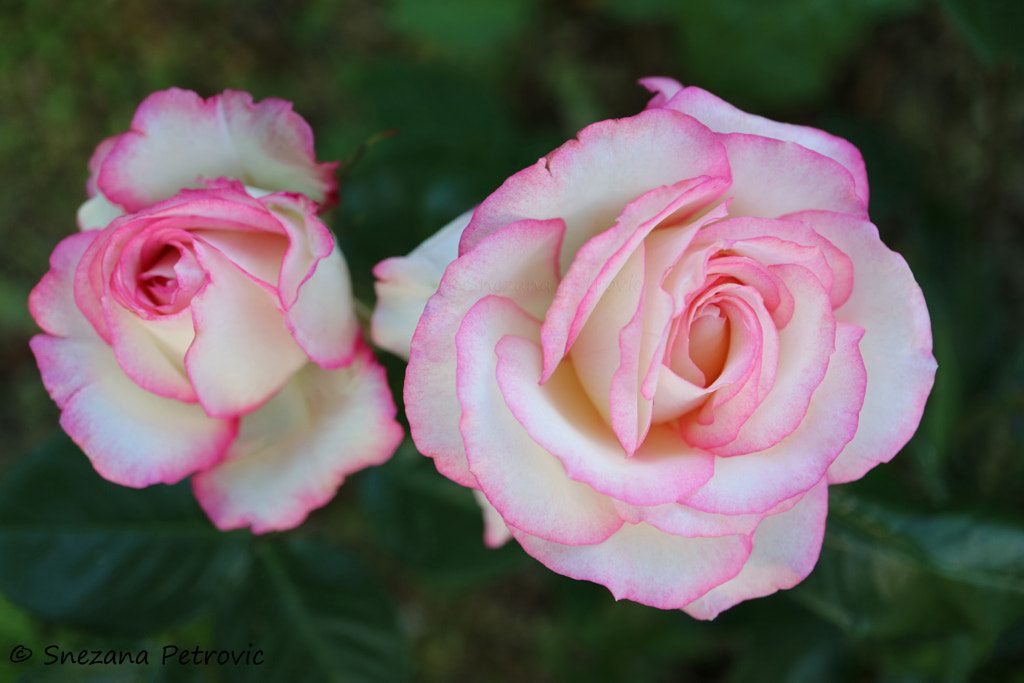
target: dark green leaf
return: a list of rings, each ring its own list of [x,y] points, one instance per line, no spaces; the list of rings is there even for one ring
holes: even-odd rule
[[[830,513],[825,543],[817,566],[809,578],[790,594],[824,619],[833,622],[864,643],[867,654],[891,670],[902,670],[912,676],[939,676],[942,681],[964,681],[990,651],[1003,628],[1024,613],[1024,528],[1012,521],[995,520],[969,513],[915,514],[905,513],[844,491],[830,492]]]
[[[0,485],[0,589],[14,602],[44,618],[71,624],[135,631],[155,629],[185,619],[207,605],[243,566],[247,539],[245,535],[220,533],[210,524],[196,504],[187,483],[136,490],[106,482],[93,471],[86,457],[63,435],[42,450],[24,457]]]
[[[838,521],[841,525],[832,536],[840,547],[853,543],[856,536],[866,539],[877,549],[888,553],[929,573],[968,585],[999,590],[1024,596],[1024,523],[1019,520],[990,519],[974,513],[911,514],[900,512],[842,491],[832,491],[830,497],[830,521]]]
[[[407,647],[386,594],[355,558],[335,547],[307,540],[282,544],[263,543],[257,546],[257,560],[246,584],[219,617],[219,649],[252,653],[252,664],[222,667],[228,681],[333,681],[349,683],[398,683],[410,677]],[[263,663],[256,663],[257,651]]]

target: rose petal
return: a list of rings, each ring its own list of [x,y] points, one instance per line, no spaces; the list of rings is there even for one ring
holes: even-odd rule
[[[119,135],[114,135],[106,138],[98,144],[88,162],[89,176],[86,182],[86,195],[91,199],[102,193],[100,191],[98,187],[98,175],[106,158],[113,149],[120,137]]]
[[[562,218],[567,226],[560,259],[561,272],[566,272],[578,251],[589,239],[613,226],[628,204],[654,188],[704,176],[729,179],[730,175],[727,158],[717,137],[695,119],[666,110],[651,110],[632,117],[595,123],[580,132],[576,140],[569,141],[532,166],[512,176],[479,206],[460,243],[460,254],[466,253],[486,236],[517,220]]]
[[[264,230],[254,230],[249,226],[240,225],[233,229],[221,229],[213,230],[202,227],[188,229],[193,238],[201,240],[223,254],[237,266],[253,278],[272,288],[277,288],[279,284],[281,267],[288,245],[288,239],[286,235]]]
[[[725,610],[744,600],[770,595],[778,590],[791,588],[807,577],[817,562],[824,534],[828,503],[827,484],[823,479],[809,490],[792,509],[766,517],[759,525],[753,539],[753,549],[742,571],[735,577],[712,589],[703,596],[681,608],[697,619],[712,619]]]
[[[613,424],[611,416],[614,409],[626,414],[631,409],[636,414],[636,392],[625,396],[620,393],[612,394],[612,383],[623,357],[638,358],[644,297],[645,251],[642,247],[632,253],[591,313],[588,323],[583,329],[569,352],[569,357],[581,384],[593,405],[609,424]],[[630,423],[633,430],[632,439],[627,435],[626,442],[635,444],[636,417]],[[612,400],[624,401],[633,405],[612,406]],[[636,382],[636,369],[634,364],[631,378]],[[545,367],[545,375],[540,381],[550,376]],[[545,349],[545,362],[549,358]]]
[[[186,308],[171,316],[166,316],[153,320],[142,320],[112,301],[105,306],[105,319],[110,332],[114,355],[122,371],[143,389],[157,395],[189,403],[196,403],[198,398],[186,372],[183,361],[186,353],[195,336],[191,314]]]
[[[716,457],[714,475],[708,483],[683,502],[698,510],[722,514],[744,514],[764,512],[781,502],[808,490],[820,481],[832,463],[858,430],[858,420],[868,380],[858,346],[863,333],[861,328],[845,323],[838,323],[836,329],[836,350],[830,360],[827,373],[816,390],[802,422],[789,436],[764,451],[729,457]]]
[[[479,489],[471,489],[475,499],[481,508],[484,521],[484,541],[486,546],[490,548],[499,548],[512,539],[512,534],[499,513]]]
[[[680,430],[687,442],[698,448],[723,449],[733,443],[750,417],[770,393],[774,386],[778,370],[781,343],[779,334],[758,292],[753,287],[725,282],[707,293],[708,301],[717,306],[730,323],[729,350],[720,374],[707,388],[714,391],[698,412],[680,416]],[[692,363],[689,333],[681,339],[677,339],[673,351],[671,368],[684,378],[693,381],[690,375],[701,371],[695,366],[689,369],[684,362]],[[669,406],[677,408],[693,397],[691,391],[683,391],[684,402],[667,395],[671,389],[680,389],[668,383],[659,387],[663,395],[654,397],[659,403],[669,398]]]
[[[736,535],[709,538],[688,538],[666,534],[648,524],[624,524],[614,535],[599,544],[574,546],[545,541],[513,528],[512,533],[527,552],[555,571],[573,578],[597,582],[607,587],[617,599],[628,599],[663,609],[679,609],[691,603],[715,587],[738,575],[751,552],[750,536]]]
[[[487,293],[508,297],[529,313],[542,315],[552,299],[559,277],[557,260],[565,224],[559,220],[545,221],[523,221],[510,225],[479,243],[475,248],[452,263],[446,271],[436,294],[429,300],[413,337],[404,391],[406,410],[412,436],[420,452],[434,459],[439,471],[460,484],[476,488],[476,480],[469,471],[458,426],[461,411],[455,390],[457,355],[452,343],[466,312]]]
[[[83,315],[75,303],[73,290],[79,264],[85,254],[91,251],[100,234],[97,230],[84,233],[73,234],[61,240],[50,256],[50,269],[32,291],[28,303],[29,310],[36,323],[48,334],[60,337],[86,337],[90,334],[96,334],[93,326]]]
[[[743,133],[732,133],[718,137],[726,146],[734,183],[728,194],[735,199],[730,206],[730,215],[774,218],[797,211],[812,209],[836,211],[862,217],[867,217],[866,206],[857,194],[853,177],[847,169],[832,159],[797,144]]]
[[[277,392],[308,359],[287,328],[276,294],[267,291],[214,249],[197,242],[194,249],[197,257],[210,279],[193,300],[190,307],[197,336],[185,357],[186,370],[200,402],[208,414],[218,417],[233,417],[252,412]]]
[[[97,193],[80,206],[77,212],[76,218],[78,226],[81,231],[94,230],[101,230],[116,218],[124,214],[123,209],[109,200],[103,193]]]
[[[175,483],[190,474],[215,464],[223,457],[237,430],[237,420],[219,420],[207,416],[199,406],[161,397],[142,389],[121,372],[111,349],[97,337],[90,341],[37,335],[30,343],[42,372],[44,385],[54,398],[62,397],[61,426],[88,456],[99,474],[112,482],[131,487],[143,487],[156,483]]]
[[[666,77],[646,77],[638,80],[640,84],[655,94],[648,104],[647,108],[664,108],[667,103],[677,93],[684,87],[679,82],[674,79]]]
[[[598,542],[608,537],[622,524],[610,500],[585,484],[569,479],[561,463],[530,436],[506,405],[496,377],[495,345],[506,335],[533,338],[538,358],[540,322],[528,315],[511,300],[496,296],[487,296],[474,305],[466,314],[456,336],[458,362],[457,393],[462,412],[459,424],[470,469],[480,488],[508,525],[549,540],[573,545]],[[536,384],[540,372],[531,378]]]
[[[541,338],[545,351],[545,380],[553,372],[555,367],[575,342],[593,311],[628,260],[655,228],[678,222],[690,221],[693,225],[679,237],[686,243],[705,221],[724,217],[724,212],[707,211],[709,206],[730,186],[728,178],[699,178],[685,180],[649,191],[626,206],[613,227],[591,238],[579,249],[560,284],[546,316]],[[705,213],[704,220],[696,220],[699,213]]]
[[[777,443],[794,430],[802,421],[816,389],[824,379],[836,342],[836,324],[833,318],[828,294],[814,275],[807,269],[797,265],[779,265],[771,267],[793,294],[796,304],[793,316],[787,326],[778,332],[778,366],[771,389],[744,421],[728,443],[714,443],[716,429],[713,423],[707,430],[698,424],[686,429],[688,441],[722,456],[736,455],[763,450]],[[720,410],[716,406],[716,422]]]
[[[724,243],[722,247],[750,256],[765,266],[796,263],[811,269],[829,291],[833,308],[838,308],[848,299],[854,284],[853,261],[830,241],[814,230],[811,223],[794,219],[793,216],[783,216],[780,221],[758,218],[736,217],[707,226],[700,232],[694,242],[693,250],[711,246],[718,242]],[[820,250],[824,263],[805,249],[800,249],[797,245]]]
[[[316,163],[311,129],[301,117],[293,112],[291,103],[271,97],[255,105],[249,93],[230,90],[205,100],[193,92],[172,88],[151,95],[143,101],[136,112],[129,132],[121,135],[102,163],[97,182],[98,188],[113,202],[133,212],[172,196],[182,188],[202,186],[199,178],[231,177],[263,189],[303,193],[324,206],[336,202],[337,184],[333,176],[337,163]]]
[[[692,538],[699,537],[716,537],[740,534],[749,535],[755,532],[763,519],[790,509],[806,495],[802,492],[792,498],[783,501],[763,513],[735,514],[718,514],[701,511],[680,503],[670,503],[652,506],[628,506],[624,503],[617,502],[616,506],[620,516],[632,523],[644,522],[670,534]]]
[[[289,245],[281,266],[279,286],[279,295],[286,312],[285,321],[295,340],[312,361],[325,368],[338,368],[350,363],[360,332],[352,303],[351,282],[347,266],[330,230],[315,216],[316,206],[304,198],[285,194],[273,194],[259,199],[281,223],[288,235]]]
[[[824,212],[802,212],[788,218],[808,222],[853,260],[855,275],[854,289],[846,303],[835,311],[836,319],[861,326],[866,330],[860,348],[869,379],[857,434],[829,470],[829,483],[841,483],[858,479],[877,464],[889,461],[911,437],[916,430],[933,384],[937,365],[932,354],[932,338],[929,316],[922,293],[904,259],[883,244],[874,225],[853,217]]]
[[[713,474],[713,456],[688,446],[673,428],[664,425],[653,428],[639,449],[629,458],[616,436],[587,400],[571,366],[562,366],[545,385],[539,385],[540,352],[532,342],[508,336],[497,343],[497,381],[506,404],[531,439],[560,460],[569,478],[588,484],[595,490],[618,500],[638,505],[655,505],[679,500],[708,481]]]
[[[446,267],[458,257],[458,243],[473,214],[472,209],[458,217],[425,241],[405,257],[389,258],[377,264],[373,271],[376,278],[375,288],[377,299],[371,322],[371,337],[375,344],[407,360],[416,326],[429,298],[437,291]]]
[[[256,412],[241,419],[241,431],[224,462],[193,477],[193,488],[200,503],[218,529],[226,530],[251,526],[254,534],[287,529],[300,525],[311,511],[329,502],[347,475],[388,460],[400,442],[404,432],[394,419],[396,411],[383,371],[366,346],[361,345],[350,367],[328,371],[307,363],[280,392]]]
[[[641,84],[655,94],[647,108],[668,108],[694,117],[712,130],[719,133],[748,133],[779,140],[794,142],[837,161],[851,173],[855,182],[856,192],[866,211],[868,203],[868,183],[863,159],[858,149],[847,141],[815,128],[779,122],[744,112],[712,94],[698,87],[683,87],[674,79],[655,77],[640,80]]]

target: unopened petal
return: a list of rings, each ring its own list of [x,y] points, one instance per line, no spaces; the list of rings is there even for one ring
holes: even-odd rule
[[[393,257],[380,262],[374,269],[377,300],[371,323],[371,338],[375,344],[407,360],[416,327],[430,297],[437,291],[446,268],[458,257],[458,245],[462,232],[472,217],[473,211],[468,211],[444,227],[404,257]]]

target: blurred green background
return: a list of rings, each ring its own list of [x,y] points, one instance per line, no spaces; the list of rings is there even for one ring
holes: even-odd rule
[[[224,680],[766,682],[1024,682],[1024,82],[1024,4],[1013,0],[387,0],[178,0],[172,4],[107,0],[9,0],[0,4],[0,590],[0,680],[220,681]],[[26,341],[37,331],[25,304],[57,241],[74,230],[91,151],[102,138],[126,130],[137,104],[152,91],[178,85],[208,96],[229,88],[288,99],[314,128],[319,160],[345,159],[342,204],[327,216],[348,257],[359,298],[372,305],[372,265],[413,246],[591,121],[637,113],[649,98],[635,79],[660,74],[703,87],[752,112],[824,129],[852,140],[865,155],[872,192],[871,212],[885,242],[905,256],[925,292],[933,322],[939,374],[919,434],[892,463],[832,492],[828,534],[818,569],[797,589],[736,606],[711,623],[612,599],[604,588],[555,576],[515,548],[483,549],[479,514],[469,494],[441,477],[406,444],[389,464],[350,478],[335,501],[295,532],[264,537],[215,533],[182,486],[130,491],[101,482],[57,428],[58,412],[43,388]],[[272,662],[265,667],[157,666],[162,645],[264,649]],[[150,666],[42,666],[49,644],[68,649],[149,650]],[[403,364],[388,356],[389,376],[399,397]],[[17,643],[36,651],[30,663],[8,661]]]

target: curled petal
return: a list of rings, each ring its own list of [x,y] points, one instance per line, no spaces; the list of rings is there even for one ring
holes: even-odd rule
[[[573,545],[598,542],[608,537],[622,524],[611,501],[588,486],[567,477],[561,462],[534,440],[505,404],[496,374],[495,347],[502,338],[533,338],[535,347],[541,325],[511,301],[501,297],[489,296],[480,300],[466,315],[456,337],[458,359],[457,390],[462,413],[459,424],[470,469],[480,488],[508,525],[549,540]]]
[[[825,376],[836,342],[836,324],[831,311],[828,294],[810,271],[798,265],[780,265],[772,267],[793,294],[797,304],[794,314],[788,325],[778,332],[778,355],[777,368],[771,390],[760,399],[754,410],[747,414],[733,437],[726,443],[705,446],[719,455],[728,456],[763,450],[779,442],[805,421],[805,416],[813,395]],[[696,427],[688,433],[693,439],[702,431]]]
[[[616,435],[590,405],[571,367],[563,365],[545,385],[539,385],[539,348],[527,339],[506,337],[497,344],[497,381],[506,404],[531,439],[560,460],[568,477],[614,499],[637,505],[657,505],[682,499],[707,482],[713,474],[713,455],[687,445],[673,429],[663,425],[655,427],[635,453],[628,457]]]
[[[697,447],[712,450],[731,448],[750,417],[770,394],[777,376],[781,345],[779,332],[773,327],[771,318],[757,292],[750,287],[730,284],[723,286],[717,304],[729,322],[730,330],[727,355],[718,377],[706,388],[714,391],[699,411],[680,417],[680,429],[687,442]],[[698,368],[686,366],[685,361],[695,355],[689,345],[702,340],[692,332],[676,342],[673,353],[672,369],[687,371],[678,374],[692,383],[697,372],[703,375]],[[679,399],[669,392],[681,390],[683,399],[692,398],[694,391],[681,383],[670,382],[658,386],[664,395],[654,397],[659,401],[669,400],[670,405],[678,405]],[[828,359],[818,357],[818,367]]]
[[[512,176],[479,206],[460,243],[460,254],[466,253],[486,236],[517,220],[560,218],[566,222],[566,234],[560,258],[560,272],[566,272],[575,255],[588,240],[611,227],[629,203],[654,188],[704,176],[728,179],[730,174],[727,158],[718,137],[694,119],[668,110],[653,110],[625,119],[602,121],[587,127],[579,135],[532,166]]]
[[[209,277],[208,282],[192,301],[191,312],[196,332],[195,340],[185,357],[185,367],[199,401],[208,414],[220,417],[233,417],[252,412],[279,390],[308,359],[287,328],[276,296],[261,286],[214,249],[196,244],[196,255]]]
[[[429,300],[413,337],[404,391],[406,409],[412,436],[420,452],[434,459],[439,471],[460,484],[476,488],[476,480],[469,471],[458,427],[461,411],[456,393],[456,350],[452,343],[464,316],[477,301],[489,294],[510,298],[529,314],[542,313],[551,302],[558,280],[557,260],[565,224],[558,220],[545,221],[523,221],[508,226],[483,241],[448,267],[436,294]]]
[[[779,122],[744,112],[703,89],[691,86],[684,88],[674,79],[655,77],[642,79],[640,83],[655,94],[647,108],[668,108],[694,117],[714,131],[720,133],[747,133],[774,139],[793,142],[837,161],[849,171],[854,179],[857,194],[866,209],[868,204],[868,186],[866,172],[862,156],[855,146],[845,140],[815,128]]]
[[[785,216],[781,220],[741,217],[721,221],[702,230],[694,243],[694,250],[718,244],[720,248],[727,248],[737,253],[752,257],[759,263],[766,266],[795,263],[811,269],[824,287],[829,290],[832,308],[838,308],[849,298],[854,282],[853,264],[849,257],[814,229],[813,223],[795,219],[794,216],[804,215],[813,218],[816,213]],[[820,259],[815,252],[820,252]]]
[[[592,313],[614,282],[622,285],[620,273],[628,261],[655,228],[690,221],[695,224],[688,230],[682,231],[681,239],[688,243],[700,225],[696,215],[704,213],[706,219],[724,217],[708,209],[729,186],[728,178],[702,178],[685,180],[650,191],[628,204],[612,228],[595,236],[582,245],[575,255],[548,311],[542,331],[542,339],[545,350],[545,379],[553,372],[554,368],[575,342]]]
[[[283,259],[278,287],[281,303],[286,311],[285,322],[297,342],[313,362],[325,368],[338,368],[350,363],[360,333],[352,302],[351,283],[348,268],[330,230],[315,215],[315,206],[304,198],[293,195],[277,194],[261,198],[260,202],[272,212],[287,232],[289,245]]]
[[[797,211],[816,209],[841,212],[860,217],[867,217],[866,206],[856,192],[856,186],[852,175],[844,166],[830,158],[794,143],[741,133],[718,136],[726,147],[732,171],[733,185],[729,193],[735,199],[730,206],[730,215],[774,218]]]

